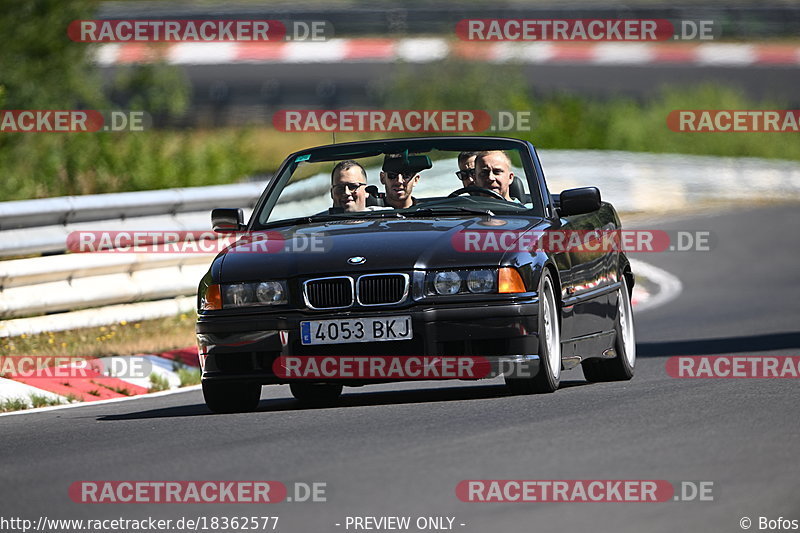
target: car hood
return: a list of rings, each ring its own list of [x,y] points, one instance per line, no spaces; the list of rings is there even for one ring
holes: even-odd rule
[[[271,244],[267,253],[246,239],[236,242],[218,257],[222,262],[219,274],[221,282],[283,279],[298,276],[304,277],[343,273],[382,271],[404,271],[433,268],[488,266],[500,264],[504,252],[465,252],[457,250],[458,233],[467,230],[524,232],[544,229],[549,224],[539,217],[497,216],[489,219],[485,217],[455,217],[404,219],[367,219],[317,223],[270,231],[267,236]],[[360,264],[347,263],[350,258],[364,258]]]

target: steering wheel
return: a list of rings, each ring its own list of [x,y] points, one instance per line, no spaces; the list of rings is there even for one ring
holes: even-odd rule
[[[468,193],[472,195],[472,193],[484,193],[488,194],[493,197],[504,201],[508,201],[505,198],[495,191],[490,189],[474,186],[469,186],[467,187],[463,187],[454,191],[448,195],[448,198],[456,197],[465,193]]]

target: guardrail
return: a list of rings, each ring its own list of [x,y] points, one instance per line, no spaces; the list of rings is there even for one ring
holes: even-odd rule
[[[209,231],[211,209],[215,207],[240,207],[251,209],[263,190],[265,182],[232,185],[22,201],[0,203],[0,259],[0,302],[0,337],[68,329],[160,317],[193,310],[196,287],[214,254],[144,254],[66,253],[66,239],[71,231],[164,230]],[[618,211],[659,211],[685,208],[706,200],[751,201],[756,198],[782,200],[800,198],[800,163],[746,158],[724,158],[670,154],[636,154],[623,152],[543,150],[539,152],[551,192],[584,185],[599,185],[604,199],[613,203]],[[327,177],[317,177],[296,184],[290,198],[296,202],[311,202],[322,209],[327,205]],[[417,187],[420,195],[438,195],[459,185],[453,173],[426,175]],[[292,213],[292,205],[282,206]]]
[[[124,230],[205,231],[210,229],[210,210],[215,207],[243,207],[248,215],[264,188],[264,181],[239,184],[85,196],[61,197],[0,203],[0,259],[0,292],[0,336],[68,329],[97,323],[102,324],[133,317],[150,318],[193,308],[193,298],[181,298],[195,293],[198,282],[214,254],[66,254],[68,234],[77,231],[120,231]]]

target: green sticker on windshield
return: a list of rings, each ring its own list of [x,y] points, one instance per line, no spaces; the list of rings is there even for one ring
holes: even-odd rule
[[[311,154],[304,154],[306,155],[301,155],[296,158],[295,161],[296,163],[304,161],[309,160],[311,156]]]

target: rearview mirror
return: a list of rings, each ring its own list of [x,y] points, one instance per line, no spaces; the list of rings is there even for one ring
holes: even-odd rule
[[[217,208],[212,210],[211,217],[212,227],[215,232],[222,233],[230,233],[240,231],[244,229],[243,216],[243,210],[240,208]]]
[[[594,212],[601,207],[601,197],[599,189],[595,187],[585,187],[566,190],[560,193],[560,207],[559,209],[560,215],[564,217],[583,214]]]

